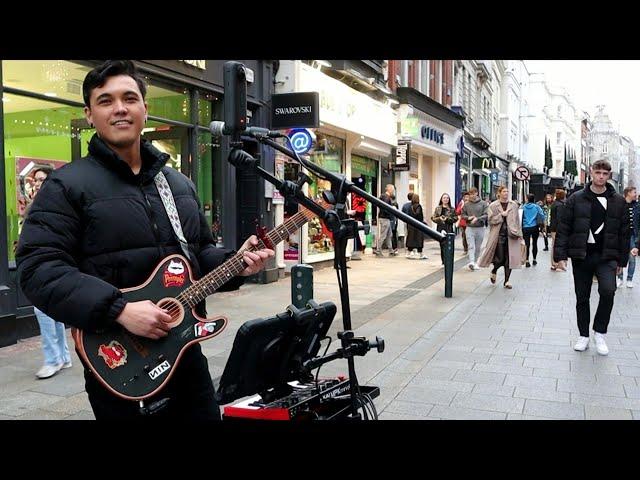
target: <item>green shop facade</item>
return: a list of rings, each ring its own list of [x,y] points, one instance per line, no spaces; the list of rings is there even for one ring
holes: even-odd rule
[[[33,170],[42,165],[49,165],[56,169],[69,162],[77,161],[87,154],[88,142],[94,131],[85,120],[83,112],[82,83],[87,72],[101,61],[33,60],[2,60],[0,73],[0,151],[3,192],[2,201],[7,220],[0,225],[0,347],[13,344],[19,340],[39,333],[30,302],[22,293],[17,284],[14,253],[27,207],[31,201],[33,192]],[[199,60],[148,60],[136,62],[148,86],[149,119],[143,131],[143,137],[151,141],[156,147],[170,155],[168,166],[179,170],[194,181],[214,238],[219,246],[236,249],[246,237],[255,232],[256,219],[262,226],[273,227],[273,221],[263,183],[252,173],[238,172],[225,161],[229,152],[228,139],[216,139],[208,132],[211,120],[223,120],[223,61]],[[254,81],[248,85],[247,97],[249,125],[269,126],[270,113],[268,107],[273,89],[274,61],[240,60],[254,72]],[[274,151],[251,142],[245,142],[245,149],[259,158],[266,169],[273,171]],[[274,281],[278,276],[274,263],[252,280],[260,282]]]

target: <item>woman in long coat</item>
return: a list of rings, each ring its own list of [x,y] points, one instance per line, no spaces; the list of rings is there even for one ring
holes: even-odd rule
[[[408,224],[407,225],[407,233],[406,244],[407,254],[407,258],[414,259],[428,259],[427,255],[423,254],[424,236],[422,232]],[[424,218],[423,210],[419,202],[419,196],[414,193],[412,197],[411,204],[408,214],[415,219],[421,222],[425,221]]]
[[[490,204],[488,211],[488,218],[490,230],[485,249],[478,262],[479,267],[487,267],[493,262],[493,268],[490,275],[491,282],[495,284],[498,267],[504,267],[505,275],[504,288],[512,289],[509,279],[512,269],[521,269],[521,245],[523,241],[522,229],[518,209],[518,204],[514,201],[509,199],[508,189],[503,186],[498,189],[498,199]]]

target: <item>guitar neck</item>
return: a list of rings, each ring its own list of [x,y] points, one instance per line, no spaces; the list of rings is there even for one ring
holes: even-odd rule
[[[215,269],[210,272],[181,293],[177,298],[183,304],[193,307],[213,293],[230,280],[244,270],[247,266],[243,259],[243,251],[253,251],[267,248],[261,239],[257,245],[249,247],[239,251]],[[317,215],[313,212],[301,206],[301,211],[288,219],[281,225],[269,231],[266,235],[272,245],[277,245],[289,236],[294,233],[310,220]]]

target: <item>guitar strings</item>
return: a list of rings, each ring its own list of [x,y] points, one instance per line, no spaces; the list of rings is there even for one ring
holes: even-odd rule
[[[258,245],[249,247],[239,251],[219,267],[211,272],[176,296],[174,299],[185,307],[193,307],[208,296],[207,290],[199,285],[207,282],[203,280],[216,279],[216,284],[212,281],[210,282],[216,286],[214,291],[221,287],[227,280],[234,277],[248,266],[244,261],[244,252],[258,250],[266,248],[264,242],[260,239]],[[273,234],[285,233],[290,234],[289,228],[293,227],[295,231],[316,215],[310,211],[305,209],[286,221],[277,229],[272,230]],[[166,309],[171,318],[172,322],[177,320],[181,313],[182,308],[170,301],[171,305]],[[268,233],[266,236],[274,247],[285,238],[272,238]],[[227,263],[236,267],[228,269],[234,274],[232,275],[221,273],[221,267],[227,268]],[[297,221],[305,219],[303,224],[297,225]],[[191,303],[194,296],[195,296],[195,302]],[[277,230],[282,228],[285,229],[278,232]],[[233,265],[235,260],[236,265]]]

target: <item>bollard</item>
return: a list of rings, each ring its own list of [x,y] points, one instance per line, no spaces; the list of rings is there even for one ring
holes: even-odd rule
[[[305,264],[297,264],[291,268],[291,296],[292,304],[297,308],[301,309],[306,308],[307,302],[313,298],[313,267]]]
[[[446,238],[443,242],[444,254],[445,286],[445,298],[452,298],[452,290],[454,259],[455,237],[455,233],[448,233]]]

